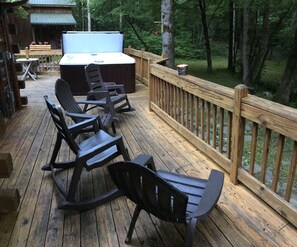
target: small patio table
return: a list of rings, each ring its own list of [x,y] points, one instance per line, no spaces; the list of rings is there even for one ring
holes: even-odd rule
[[[20,58],[15,60],[17,63],[21,63],[23,68],[24,74],[22,76],[22,80],[25,80],[27,76],[31,77],[34,80],[36,80],[38,77],[35,70],[34,71],[34,67],[33,69],[34,64],[37,64],[39,59],[37,58]]]

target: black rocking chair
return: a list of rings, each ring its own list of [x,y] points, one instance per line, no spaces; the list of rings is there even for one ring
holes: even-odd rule
[[[73,210],[87,210],[99,206],[121,196],[121,192],[116,188],[103,194],[96,198],[92,198],[81,201],[77,199],[78,186],[83,169],[89,171],[95,168],[101,167],[108,162],[121,155],[124,160],[130,160],[128,153],[125,147],[121,136],[111,136],[103,130],[100,130],[96,118],[86,120],[68,127],[66,124],[64,116],[60,107],[56,105],[49,100],[48,96],[44,96],[48,108],[52,117],[54,123],[58,131],[55,146],[51,158],[50,163],[42,167],[43,170],[52,172],[53,179],[58,189],[64,197],[65,199],[59,208]],[[56,160],[63,140],[67,143],[69,147],[76,156],[74,160],[58,163]],[[62,185],[58,180],[56,176],[56,170],[61,170],[70,168],[73,167],[73,171],[68,190],[64,190]],[[82,130],[91,125],[96,132],[94,135],[79,143],[74,140],[80,134]]]
[[[115,163],[108,166],[108,170],[112,179],[121,192],[136,204],[136,208],[129,228],[125,242],[127,244],[130,242],[136,221],[142,209],[155,216],[163,220],[175,223],[185,223],[187,227],[186,238],[186,247],[192,246],[197,221],[209,215],[219,199],[223,185],[224,175],[222,172],[213,169],[208,179],[201,179],[164,171],[156,171],[152,157],[147,155],[141,155],[134,160]],[[139,159],[146,159],[146,162],[138,162]]]
[[[102,76],[99,64],[88,64],[85,68],[85,73],[86,77],[89,87],[90,91],[89,91],[87,96],[87,100],[100,100],[104,104],[107,98],[102,98],[98,92],[104,92],[108,91],[109,93],[110,100],[113,106],[111,110],[115,113],[127,112],[133,110],[130,104],[126,93],[125,92],[124,85],[120,84],[116,84],[115,82],[104,82]]]
[[[66,115],[72,118],[72,120],[76,123],[80,122],[84,120],[96,117],[98,121],[100,127],[108,132],[111,126],[114,135],[116,133],[116,129],[114,123],[114,117],[113,111],[106,110],[101,114],[97,116],[86,114],[86,107],[81,108],[79,105],[92,105],[95,107],[103,107],[112,108],[113,106],[109,98],[108,92],[100,92],[100,96],[105,99],[105,103],[100,102],[95,100],[93,101],[89,100],[85,101],[76,101],[71,91],[70,86],[65,80],[61,79],[57,79],[55,86],[55,93],[57,98],[59,102],[66,112]],[[92,108],[88,109],[89,110]]]

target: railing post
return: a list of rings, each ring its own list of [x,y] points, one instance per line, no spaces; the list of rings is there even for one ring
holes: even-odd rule
[[[151,59],[149,57],[148,62],[148,89],[149,93],[148,102],[148,110],[151,111],[152,111],[151,108],[151,103],[153,96],[153,86],[151,84],[152,82],[151,77],[152,79],[150,68],[151,63]]]
[[[144,56],[145,49],[143,47],[141,50],[141,75],[140,73],[141,79],[142,84],[144,80],[143,81],[144,73],[144,71],[143,73],[144,69],[143,66],[144,62],[143,64]]]
[[[246,97],[248,93],[248,88],[244,85],[242,84],[235,87],[234,96],[234,108],[233,113],[232,136],[232,153],[231,160],[230,179],[232,183],[237,184],[238,182],[237,178],[238,170],[239,166],[241,165],[243,152],[244,137],[245,129],[244,131],[245,125],[245,120],[241,117],[242,99],[242,98]]]

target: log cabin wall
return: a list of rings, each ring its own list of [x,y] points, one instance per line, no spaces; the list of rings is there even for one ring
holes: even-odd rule
[[[1,17],[0,15],[0,113],[0,120],[2,124],[0,124],[0,133],[4,133],[5,127],[6,119],[12,116],[15,112],[21,108],[22,103],[20,94],[19,83],[16,72],[15,64],[15,60],[14,53],[19,51],[17,29],[14,23],[13,13],[13,9],[8,6],[10,5],[4,3],[3,6],[0,2]]]

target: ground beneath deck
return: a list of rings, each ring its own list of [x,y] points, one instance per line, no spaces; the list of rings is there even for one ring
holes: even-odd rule
[[[68,246],[100,246],[105,247],[126,246],[124,242],[128,227],[134,207],[133,203],[123,197],[95,209],[80,213],[57,209],[60,199],[59,193],[54,187],[50,174],[41,170],[42,166],[49,160],[55,140],[55,129],[43,100],[43,95],[47,94],[51,99],[55,99],[54,92],[54,84],[57,76],[47,77],[42,75],[37,81],[26,80],[26,89],[21,90],[21,94],[28,96],[29,104],[19,111],[10,119],[6,132],[0,140],[0,153],[10,152],[13,159],[14,171],[9,179],[0,179],[0,188],[18,188],[21,196],[20,208],[14,213],[0,215],[0,246]],[[242,185],[234,186],[226,173],[223,191],[217,206],[208,218],[199,222],[195,235],[194,246],[234,246],[238,247],[251,246],[296,246],[297,240],[297,230]],[[116,124],[117,132],[123,136],[126,145],[132,158],[142,153],[152,154],[158,169],[163,169],[206,178],[212,168],[221,169],[189,143],[152,112],[148,112],[147,93],[147,87],[137,84],[135,93],[129,95],[130,102],[136,110],[128,113],[119,114],[119,120]],[[136,230],[133,234],[131,246],[162,246],[171,247],[184,246],[185,227],[161,221],[141,211],[140,218],[136,225]],[[90,196],[98,194],[113,186],[105,169],[99,168],[89,173],[85,172],[82,178],[80,192],[82,196]],[[60,160],[67,159],[74,156],[65,146],[59,156]],[[60,173],[60,179],[66,183],[69,179],[70,173]]]

